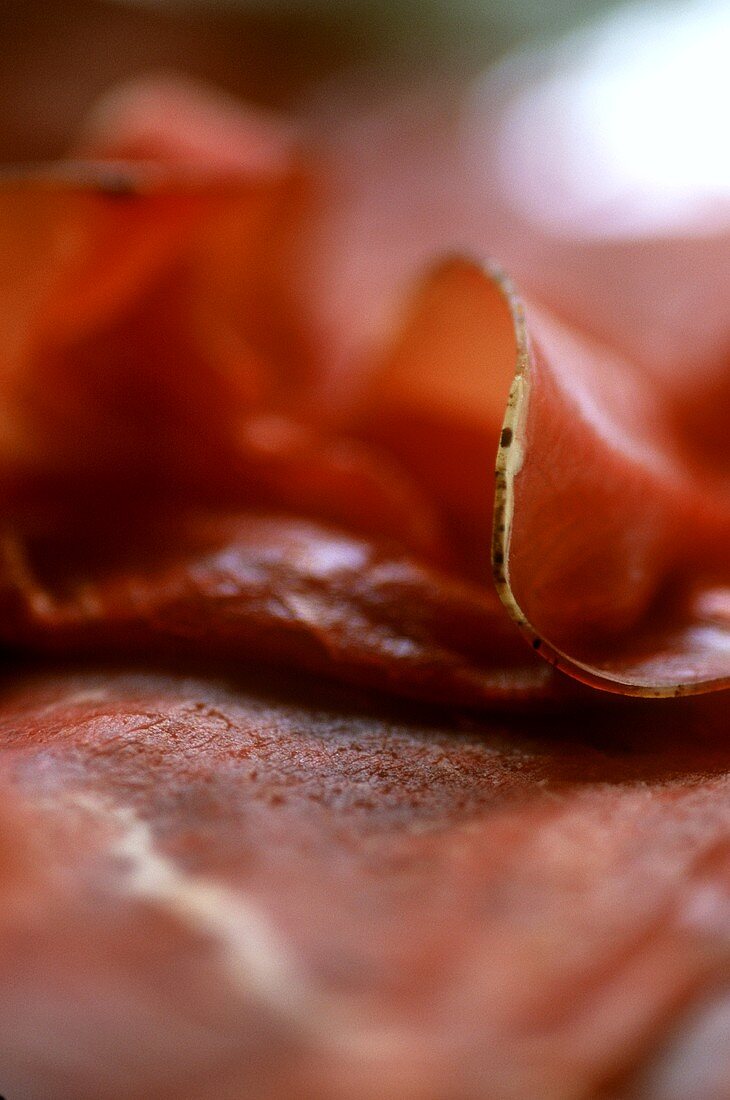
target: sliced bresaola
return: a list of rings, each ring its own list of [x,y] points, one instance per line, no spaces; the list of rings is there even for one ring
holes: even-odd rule
[[[712,1100],[723,1094],[728,1068],[725,1034],[730,958],[727,930],[730,820],[726,707],[719,696],[663,703],[617,700],[621,715],[467,723],[375,707],[371,699],[331,691],[324,684],[193,674],[69,667],[9,672],[0,687],[0,738],[3,796],[0,808],[0,990],[7,1015],[0,1033],[3,1088],[11,1095],[121,1098],[300,1097],[321,1100],[377,1100],[381,1097],[595,1100],[599,1097]]]
[[[268,283],[271,255],[296,259],[291,242],[308,233],[299,191],[264,187],[265,202],[250,219],[252,188],[239,168],[220,194],[207,178],[193,188],[195,213],[154,264],[147,262],[140,290],[125,281],[104,311],[81,316],[78,332],[52,323],[69,276],[61,261],[59,286],[41,287],[35,332],[31,305],[17,352],[6,416],[12,430],[7,449],[28,473],[55,478],[59,499],[92,499],[104,485],[110,495],[157,489],[162,499],[222,508],[273,506],[399,544],[405,552],[487,585],[492,459],[501,441],[494,554],[499,591],[536,649],[579,677],[619,690],[661,693],[721,686],[727,677],[727,496],[722,469],[693,438],[696,409],[683,416],[672,387],[664,388],[655,372],[567,328],[540,306],[529,306],[530,347],[496,281],[466,261],[451,260],[427,279],[405,325],[385,353],[333,378],[329,348],[312,372],[286,339],[275,354],[261,331],[273,332],[287,313],[281,278]],[[42,211],[40,252],[66,222],[56,207],[88,200],[86,189],[39,180],[22,182],[24,200]],[[195,168],[197,137],[188,150],[182,123],[158,157],[184,176]],[[115,116],[127,142],[146,117],[129,90]],[[168,179],[151,187],[154,202],[190,200],[187,188]],[[127,215],[103,211],[104,218],[139,218],[149,197],[132,188]],[[181,99],[195,126],[210,123],[211,105],[197,109],[189,89]],[[520,375],[503,432],[499,429],[515,361]],[[283,248],[268,238],[279,213],[287,211]],[[64,254],[51,251],[49,264],[32,264],[55,273]],[[326,409],[333,385],[340,390],[334,418]],[[24,511],[22,475],[14,509]],[[262,172],[257,143],[251,177]],[[235,332],[229,341],[227,323],[236,316]],[[293,280],[297,265],[278,272]]]
[[[287,304],[267,282],[268,252],[285,212],[296,205],[297,182],[276,173],[262,179],[259,167],[249,173],[177,167],[95,164],[8,177],[2,187],[0,226],[5,262],[0,278],[5,324],[3,332],[3,410],[0,469],[6,500],[21,508],[30,488],[60,495],[147,492],[156,484],[160,494],[276,504],[379,535],[397,537],[433,560],[444,556],[446,542],[434,509],[387,456],[356,440],[325,436],[301,420],[308,357],[286,346]],[[266,331],[279,325],[283,342],[276,352],[268,345]]]
[[[212,282],[213,262],[202,259],[234,209],[241,276],[256,264],[257,236],[280,192],[269,184],[178,173],[172,182],[164,169],[115,166],[70,165],[65,168],[9,176],[3,181],[0,220],[2,244],[3,357],[6,437],[2,464],[21,472],[81,476],[103,463],[109,476],[134,466],[170,463],[164,444],[191,419],[216,416],[221,431],[221,411],[255,401],[261,371],[256,353],[243,332],[228,332],[223,304],[212,318],[203,267]]]
[[[279,380],[279,399],[303,401],[306,396],[295,383],[314,369],[315,350],[311,347],[298,314],[299,306],[291,281],[291,244],[309,204],[312,173],[304,170],[311,158],[301,148],[300,128],[293,120],[239,103],[220,92],[179,75],[143,77],[111,90],[97,105],[85,123],[74,153],[93,160],[162,165],[173,171],[234,179],[280,198],[284,180],[284,200],[270,205],[251,227],[235,205],[206,236],[195,258],[197,308],[209,301],[208,340],[232,357],[243,336],[266,358],[267,386]]]
[[[317,305],[322,323],[334,330],[356,300],[369,303],[359,334],[362,346],[382,345],[381,324],[394,310],[393,286],[408,265],[438,247],[466,247],[471,254],[496,250],[528,292],[527,328],[535,355],[530,357],[531,413],[520,382],[519,412],[505,425],[512,457],[500,466],[496,559],[499,589],[534,646],[576,675],[615,690],[666,693],[725,685],[730,667],[728,636],[729,486],[726,424],[730,410],[730,336],[724,292],[730,273],[730,248],[723,206],[700,215],[689,200],[684,221],[675,209],[667,224],[611,233],[582,226],[557,232],[525,214],[527,193],[537,198],[533,173],[517,172],[512,100],[526,88],[533,114],[524,113],[522,139],[531,163],[550,158],[555,126],[541,128],[540,85],[531,90],[527,64],[503,67],[472,96],[451,84],[440,98],[431,88],[359,110],[351,130],[333,124],[329,144],[331,170],[340,187],[332,226],[322,214],[312,246],[324,254],[326,287],[337,292]],[[434,366],[445,327],[456,327],[471,293],[453,289],[451,306],[433,305],[431,353],[414,337],[411,358],[400,351],[374,379],[375,400],[365,402],[367,424],[443,497],[452,522],[463,532],[470,571],[480,568],[480,545],[490,524],[480,491],[499,432],[490,398],[510,368],[500,354],[475,357],[471,324]],[[354,108],[351,96],[327,105],[335,120]],[[501,345],[503,329],[486,306],[483,313]],[[560,134],[561,151],[579,139],[566,124]],[[361,368],[355,374],[355,393],[369,389]],[[382,281],[362,257],[374,251]]]
[[[653,376],[594,341],[579,336],[540,309],[522,306],[504,282],[492,285],[510,306],[515,326],[518,367],[501,436],[497,472],[493,555],[496,583],[505,604],[537,650],[587,682],[630,693],[661,695],[726,687],[730,682],[730,498],[723,480],[700,476],[699,464]]]
[[[519,302],[515,292],[496,271],[453,258],[432,273],[394,352],[375,374],[363,417],[373,434],[433,493],[453,519],[472,573],[487,567],[485,548],[492,520],[490,476],[492,455],[498,450],[492,562],[500,596],[537,651],[586,682],[628,693],[669,694],[727,686],[730,668],[730,495],[721,474],[703,473],[703,441],[693,448],[689,431],[651,373],[565,326],[542,308]],[[509,395],[507,417],[502,424],[502,411]]]
[[[0,639],[10,648],[36,654],[78,655],[103,653],[157,659],[174,656],[217,660],[235,666],[272,663],[431,702],[470,707],[514,707],[576,697],[542,662],[536,663],[510,624],[494,592],[469,585],[398,550],[398,546],[282,515],[168,513],[154,500],[143,509],[131,503],[106,514],[98,504],[66,512],[23,534],[17,523],[4,532],[0,562]]]

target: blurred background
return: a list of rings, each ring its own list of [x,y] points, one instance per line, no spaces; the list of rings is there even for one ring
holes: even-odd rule
[[[571,28],[616,5],[607,0],[507,0],[305,0],[4,0],[0,4],[0,38],[3,60],[0,70],[0,159],[5,162],[37,160],[60,155],[94,97],[117,80],[152,70],[176,69],[210,81],[246,99],[276,107],[291,107],[323,79],[374,61],[393,68],[426,69],[436,64],[469,76],[523,44],[546,43]]]

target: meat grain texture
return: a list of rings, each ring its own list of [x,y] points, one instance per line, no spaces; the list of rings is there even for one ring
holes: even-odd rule
[[[2,350],[0,636],[8,658],[0,689],[0,868],[4,902],[0,919],[0,1091],[9,1098],[316,1098],[320,1100],[720,1100],[729,1095],[730,821],[727,695],[730,618],[728,452],[718,434],[693,431],[700,406],[714,422],[729,409],[722,363],[730,335],[711,299],[702,342],[678,350],[675,364],[642,343],[647,317],[660,333],[665,279],[684,285],[692,256],[692,304],[730,263],[725,229],[665,240],[644,283],[645,243],[559,243],[522,224],[492,177],[477,178],[462,107],[444,95],[403,96],[374,115],[344,100],[327,113],[282,122],[170,77],[116,90],[90,119],[69,163],[8,177],[0,191]],[[484,253],[497,252],[527,289],[526,306]]]

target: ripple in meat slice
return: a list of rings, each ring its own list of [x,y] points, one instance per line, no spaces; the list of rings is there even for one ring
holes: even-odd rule
[[[404,639],[411,638],[415,604],[453,608],[457,589],[462,632],[497,695],[509,693],[502,654],[513,667],[513,648],[487,594],[493,455],[498,453],[493,561],[499,594],[538,652],[588,684],[628,693],[669,694],[727,686],[730,522],[726,469],[695,436],[696,407],[684,412],[657,373],[578,332],[531,300],[524,309],[501,276],[455,258],[432,270],[389,353],[339,380],[349,392],[334,416],[320,410],[332,382],[322,354],[317,369],[300,356],[299,320],[284,290],[286,268],[271,274],[304,225],[286,140],[268,142],[241,117],[239,167],[202,169],[179,135],[156,167],[131,163],[113,195],[96,168],[95,183],[42,175],[8,181],[0,208],[0,230],[9,244],[2,282],[8,320],[0,467],[6,494],[9,556],[22,563],[25,532],[34,540],[34,492],[72,508],[55,526],[58,561],[76,501],[102,500],[105,513],[128,511],[122,547],[147,531],[128,503],[140,494],[159,508],[279,511],[336,527],[370,538],[372,561],[405,554],[424,594],[403,596]],[[252,652],[251,633],[264,627],[246,594],[239,603],[237,655]],[[379,670],[383,683],[404,683],[406,642]],[[528,691],[545,677],[527,648],[519,664]],[[179,100],[206,128],[212,108],[187,91]],[[330,600],[356,617],[356,607],[330,573]],[[152,555],[137,572],[153,585],[169,581]],[[96,576],[92,553],[75,581],[93,595]],[[330,667],[351,677],[347,647],[337,642]],[[396,615],[368,570],[378,614]],[[281,527],[278,534],[297,574],[296,541]],[[101,541],[88,515],[84,529],[90,546]],[[25,263],[18,278],[10,259],[18,252]],[[256,557],[250,539],[238,558]],[[434,627],[432,655],[443,648]],[[284,334],[276,348],[269,339],[275,330]],[[507,418],[500,434],[502,404],[508,402]],[[270,604],[270,626],[281,629]],[[25,282],[30,291],[13,307]]]
[[[524,303],[499,270],[455,257],[435,267],[418,296],[400,340],[372,378],[364,403],[367,429],[441,505],[465,555],[468,571],[478,577],[484,570],[484,549],[491,531],[494,578],[502,600],[535,649],[562,669],[594,686],[628,694],[667,695],[723,688],[730,682],[730,498],[724,466],[707,462],[703,438],[694,440],[689,422],[680,420],[672,391],[661,386],[655,374],[568,327],[532,300]],[[492,517],[487,485],[493,452],[497,453],[495,505]]]
[[[243,666],[267,661],[450,706],[516,706],[580,696],[531,654],[512,627],[495,594],[426,565],[390,545],[310,522],[274,515],[161,515],[157,504],[153,513],[108,517],[106,530],[99,512],[63,516],[63,525],[35,538],[21,539],[15,526],[3,542],[0,636],[10,649],[67,655],[98,653],[145,655],[152,660],[181,654]]]

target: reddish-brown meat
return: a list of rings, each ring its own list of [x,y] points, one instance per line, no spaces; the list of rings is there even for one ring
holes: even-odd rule
[[[727,717],[718,697],[659,703],[624,702],[591,717],[488,722],[377,710],[371,699],[335,694],[317,682],[286,684],[258,676],[255,688],[236,677],[68,669],[6,677],[0,696],[0,742],[3,762],[2,861],[0,1073],[5,1094],[27,1097],[282,1097],[435,1100],[627,1098],[716,1100],[727,1081],[727,1046],[707,1050],[722,1013],[728,974],[729,835]]]
[[[0,874],[5,902],[0,921],[0,1091],[11,1097],[176,1097],[449,1100],[719,1100],[728,1076],[725,1048],[703,1056],[726,1012],[728,945],[727,697],[664,701],[612,699],[556,672],[543,656],[589,683],[629,693],[675,693],[727,686],[729,651],[727,441],[694,444],[692,426],[718,375],[709,362],[691,408],[617,324],[607,348],[602,316],[590,333],[573,328],[584,307],[561,310],[548,249],[538,248],[525,309],[499,273],[457,256],[420,275],[411,262],[456,239],[472,200],[436,217],[443,173],[409,197],[409,215],[391,235],[379,224],[370,156],[381,156],[380,138],[357,149],[362,120],[334,147],[331,137],[219,105],[205,92],[169,81],[129,88],[106,103],[80,148],[101,161],[10,178],[0,192],[0,405],[0,639],[13,665],[0,687]],[[395,324],[403,274],[417,285],[409,311]],[[435,147],[460,152],[446,108]],[[514,226],[518,271],[530,247]]]

